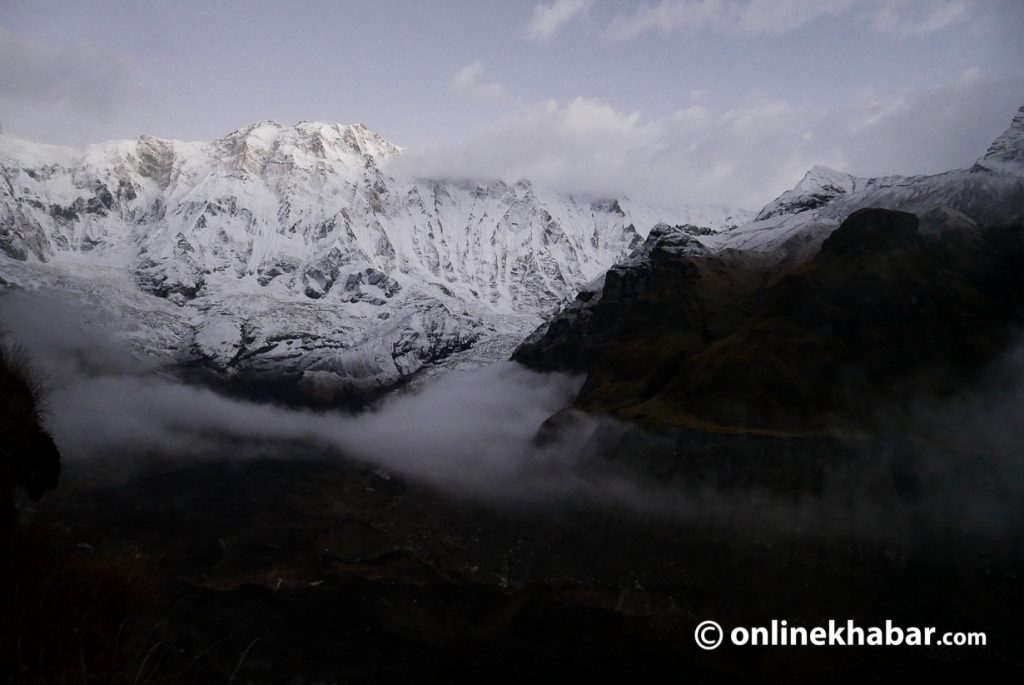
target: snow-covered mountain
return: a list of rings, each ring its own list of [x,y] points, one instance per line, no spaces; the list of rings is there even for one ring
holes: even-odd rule
[[[845,435],[907,430],[905,407],[948,400],[1018,343],[1024,302],[1024,114],[1022,107],[1011,126],[971,168],[927,176],[865,179],[818,167],[746,225],[707,236],[668,225],[654,228],[641,248],[597,279],[524,341],[512,358],[539,370],[566,370],[588,375],[575,404],[578,409],[666,427],[747,429]],[[686,434],[658,464],[658,470],[693,446],[693,434]]]
[[[880,187],[886,187],[905,181],[904,177],[897,176],[874,178],[859,177],[818,165],[812,168],[796,186],[784,193],[764,207],[756,216],[756,220],[764,220],[781,215],[796,214],[823,206],[840,196]]]
[[[750,219],[747,213],[716,208],[657,209],[625,200],[546,193],[527,182],[446,182],[394,179],[385,167],[401,150],[360,124],[346,126],[307,122],[290,127],[262,121],[206,144],[143,137],[75,150],[0,137],[0,285],[29,288],[59,287],[104,309],[134,313],[124,326],[141,349],[183,361],[197,359],[225,372],[295,373],[313,393],[333,388],[362,389],[389,385],[428,364],[478,345],[509,347],[547,312],[635,248],[658,221],[723,229]]]
[[[933,175],[863,178],[818,166],[811,169],[797,185],[764,207],[752,221],[702,240],[706,245],[715,250],[731,248],[757,252],[783,264],[807,258],[816,253],[822,242],[845,218],[858,209],[876,207],[920,214],[939,211],[956,213],[981,226],[1024,221],[1024,106],[1013,119],[1010,126],[971,167]]]

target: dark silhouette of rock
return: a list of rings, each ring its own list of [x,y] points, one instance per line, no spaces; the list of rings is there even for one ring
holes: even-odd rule
[[[24,355],[18,351],[0,346],[0,525],[6,527],[15,521],[14,488],[23,487],[31,499],[38,500],[45,491],[56,487],[61,469],[60,454],[52,438],[43,427],[40,420],[40,391],[30,374]]]

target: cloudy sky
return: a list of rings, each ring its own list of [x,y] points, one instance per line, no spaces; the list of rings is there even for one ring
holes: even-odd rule
[[[395,173],[456,177],[524,177],[562,189],[631,196],[653,202],[758,206],[797,182],[809,165],[823,164],[860,174],[925,173],[971,164],[1024,101],[1024,3],[1017,0],[665,0],[429,1],[119,3],[4,0],[0,5],[0,124],[8,135],[73,145],[146,133],[180,139],[210,140],[256,120],[361,122],[408,150]]]

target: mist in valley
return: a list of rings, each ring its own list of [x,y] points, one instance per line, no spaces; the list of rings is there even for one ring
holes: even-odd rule
[[[0,313],[8,342],[26,350],[45,390],[45,418],[64,458],[64,480],[92,487],[130,484],[153,472],[213,461],[333,459],[373,467],[388,478],[408,479],[449,495],[500,508],[526,506],[536,511],[581,507],[614,510],[617,515],[698,529],[731,530],[731,534],[840,535],[851,539],[904,544],[938,535],[978,535],[1006,541],[1020,533],[1023,428],[1017,417],[1024,415],[1024,347],[1020,347],[994,367],[977,393],[951,401],[923,403],[912,410],[916,424],[930,428],[928,436],[878,441],[868,449],[880,452],[852,468],[839,458],[816,488],[781,492],[756,484],[730,489],[680,471],[670,479],[653,477],[619,454],[619,445],[664,440],[609,418],[585,415],[570,408],[583,378],[557,373],[539,374],[509,361],[432,378],[416,392],[397,390],[361,413],[304,409],[247,401],[182,381],[169,370],[133,351],[112,314],[86,310],[54,293],[11,293],[0,299]],[[557,412],[566,412],[553,430],[544,423]],[[674,445],[674,454],[685,459],[685,446]]]

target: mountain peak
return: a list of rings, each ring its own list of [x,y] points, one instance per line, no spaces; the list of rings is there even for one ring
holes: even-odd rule
[[[292,125],[283,125],[271,120],[262,120],[234,131],[214,142],[215,146],[227,152],[243,168],[252,173],[258,173],[270,159],[280,157],[289,164],[310,162],[315,159],[331,159],[349,166],[362,166],[361,159],[365,156],[373,157],[379,161],[400,153],[401,149],[361,124],[346,125],[304,120]]]
[[[338,123],[332,124],[319,121],[311,121],[305,120],[299,122],[292,128],[304,136],[316,137],[322,140],[338,143],[342,143],[358,154],[364,154],[379,158],[387,157],[400,153],[402,149],[395,145],[363,124],[359,122],[347,125]]]
[[[1024,175],[1024,106],[1021,106],[1012,120],[1009,128],[993,141],[983,157],[978,160],[977,166],[993,171],[1008,172],[1017,175]]]
[[[842,189],[846,192],[850,190],[856,177],[850,174],[821,165],[815,165],[806,173],[801,181],[794,187],[794,191],[801,190],[805,191],[832,188]]]
[[[813,209],[826,204],[836,197],[853,191],[861,179],[850,174],[820,165],[815,165],[808,171],[797,185],[786,191],[762,209],[755,218],[761,220],[784,214],[794,214]]]

